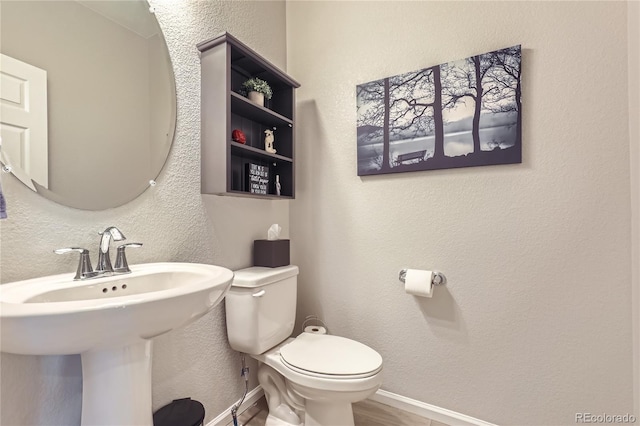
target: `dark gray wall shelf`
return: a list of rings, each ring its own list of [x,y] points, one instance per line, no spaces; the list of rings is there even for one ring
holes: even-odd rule
[[[224,34],[196,45],[201,53],[201,115],[202,136],[201,145],[201,193],[219,194],[268,199],[295,199],[295,149],[294,132],[295,110],[295,89],[299,87],[298,83],[229,33]],[[258,105],[238,93],[243,82],[250,77],[258,77],[268,82],[273,92],[273,98],[265,102],[265,106]],[[251,163],[269,168],[268,194],[256,194],[251,192],[247,169]],[[274,130],[276,154],[269,153],[264,150],[264,133],[266,129]],[[231,136],[233,129],[243,130],[247,139],[246,144],[234,142]],[[281,195],[276,195],[275,175],[280,175]]]
[[[269,153],[261,149],[252,147],[245,144],[241,144],[233,141],[232,140],[231,145],[232,150],[236,149],[242,151],[250,152],[260,157],[268,157],[275,160],[283,161],[292,163],[294,159],[276,154]]]
[[[231,104],[233,112],[256,121],[259,121],[277,127],[293,126],[293,121],[271,110],[253,103],[247,98],[235,92],[231,92]]]

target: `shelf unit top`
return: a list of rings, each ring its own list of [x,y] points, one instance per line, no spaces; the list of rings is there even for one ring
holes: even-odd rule
[[[198,50],[202,53],[210,49],[223,43],[228,43],[237,51],[232,54],[237,59],[243,56],[259,63],[265,70],[276,78],[295,88],[301,87],[299,83],[290,77],[274,65],[236,38],[227,32],[225,32],[209,40],[197,44]],[[241,55],[236,55],[241,52]]]

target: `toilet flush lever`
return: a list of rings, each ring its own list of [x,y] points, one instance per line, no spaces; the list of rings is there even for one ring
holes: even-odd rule
[[[260,297],[265,296],[263,295],[267,293],[266,292],[265,290],[261,290],[257,292],[252,294],[252,296],[257,298]]]

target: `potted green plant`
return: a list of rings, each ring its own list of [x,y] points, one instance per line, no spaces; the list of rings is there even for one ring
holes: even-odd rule
[[[245,92],[247,97],[253,102],[259,105],[264,106],[264,98],[271,99],[273,93],[271,88],[267,82],[261,79],[254,77],[242,83],[242,88]]]

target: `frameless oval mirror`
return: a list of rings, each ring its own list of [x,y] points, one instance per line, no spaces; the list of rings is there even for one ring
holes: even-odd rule
[[[0,115],[2,164],[27,186],[53,201],[79,209],[101,210],[125,204],[140,195],[159,174],[167,158],[174,135],[176,116],[175,81],[167,47],[154,15],[145,0],[109,1],[3,1],[0,17],[0,54]]]

